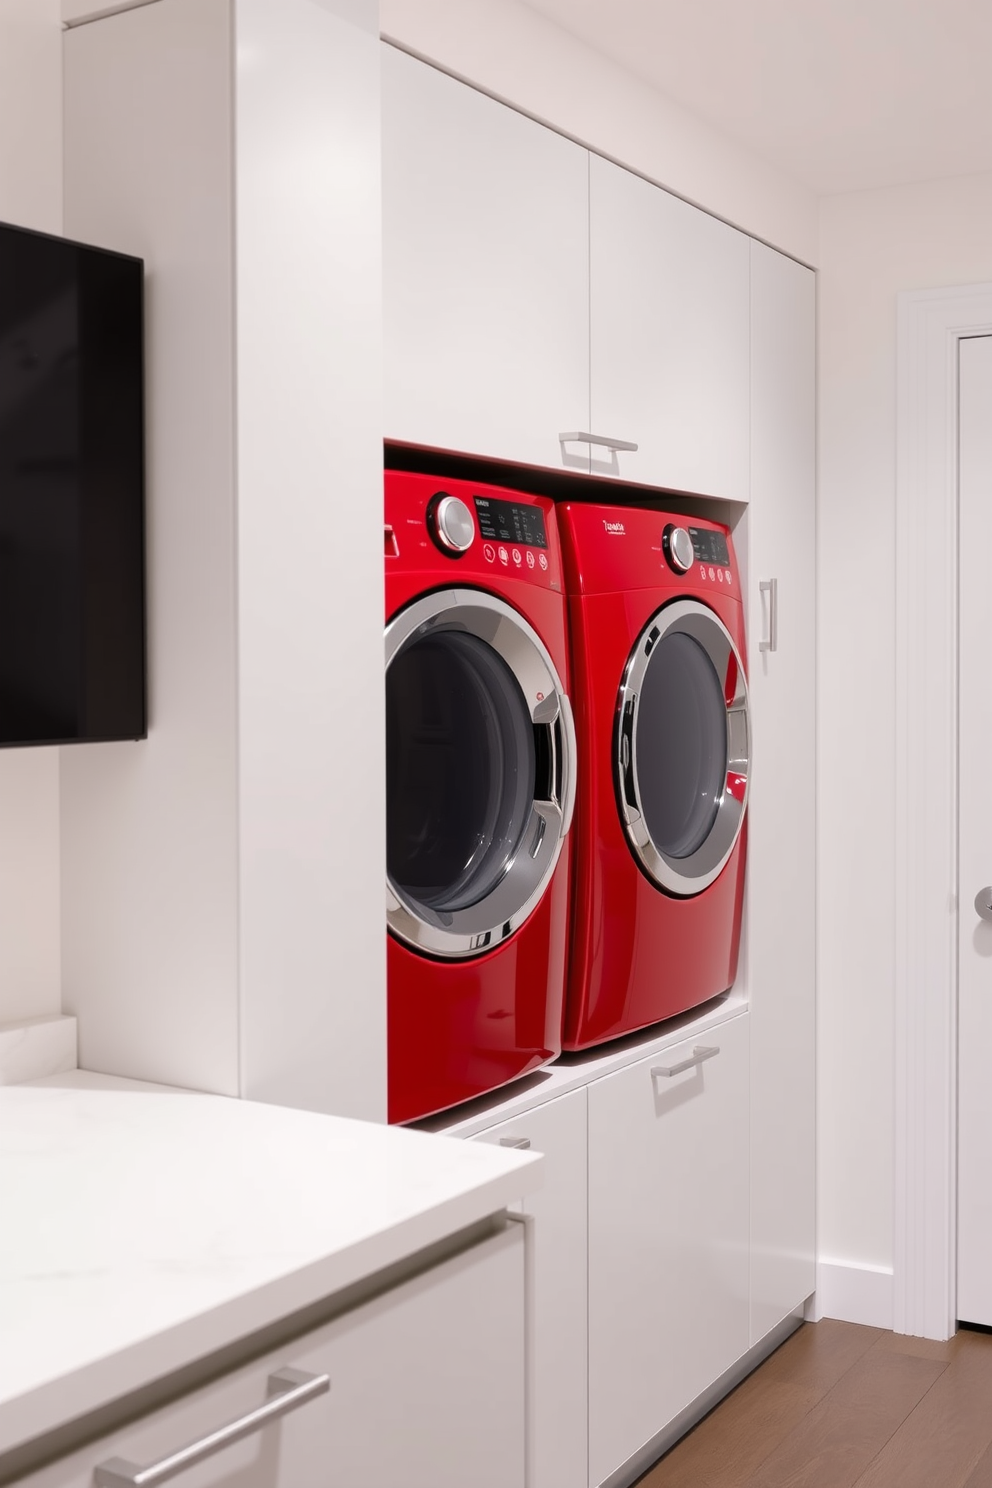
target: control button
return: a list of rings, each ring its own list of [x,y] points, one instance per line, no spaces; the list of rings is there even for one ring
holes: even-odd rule
[[[505,566],[509,563],[509,555],[507,549],[501,545],[498,550],[499,561]]]
[[[485,543],[483,549],[483,555],[486,561],[490,563],[494,563],[496,555],[495,550],[490,543]]]
[[[439,547],[451,555],[457,556],[467,551],[475,539],[475,524],[470,508],[460,499],[441,492],[435,495],[428,508],[428,526]]]
[[[545,552],[540,552],[538,560],[541,569],[546,571],[548,568],[548,560]]]
[[[522,562],[522,556],[518,548],[513,548],[511,556],[515,565],[520,566]]]
[[[695,555],[692,540],[688,531],[684,528],[670,523],[665,528],[662,535],[662,550],[669,565],[676,573],[685,574],[692,566]]]
[[[535,565],[535,558],[533,552],[528,549],[526,553],[526,562],[529,569],[534,569]]]

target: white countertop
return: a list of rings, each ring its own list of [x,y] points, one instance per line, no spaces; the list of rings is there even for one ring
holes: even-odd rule
[[[532,1154],[416,1132],[73,1071],[0,1091],[0,1453],[21,1444],[407,1257],[533,1191],[541,1183],[541,1159]]]

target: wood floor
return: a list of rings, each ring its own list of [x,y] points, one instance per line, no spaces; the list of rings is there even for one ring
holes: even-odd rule
[[[856,1488],[992,1488],[992,1335],[962,1331],[948,1343],[937,1343],[825,1319],[802,1327],[640,1480],[637,1488]]]

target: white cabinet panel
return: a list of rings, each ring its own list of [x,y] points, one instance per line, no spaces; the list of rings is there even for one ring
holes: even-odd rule
[[[588,235],[588,151],[426,64],[383,45],[383,188],[385,399],[385,438],[560,468],[559,433],[585,429],[589,414]]]
[[[583,1088],[559,1097],[481,1134],[480,1141],[527,1142],[546,1157],[544,1185],[523,1203],[523,1211],[531,1217],[528,1289],[529,1305],[528,1328],[530,1366],[528,1392],[530,1451],[529,1488],[579,1488],[587,1482],[587,1150],[587,1092]]]
[[[589,1089],[589,1482],[599,1484],[658,1433],[741,1356],[748,1348],[748,1016],[744,1013],[698,1037],[595,1082]],[[669,1077],[651,1073],[692,1058],[698,1048],[719,1049],[719,1054]]]
[[[616,473],[633,481],[743,501],[748,500],[749,241],[745,235],[595,154],[590,161],[591,432],[637,442],[637,453],[620,453]],[[595,451],[593,470],[611,471],[608,451]]]
[[[315,1488],[398,1488],[524,1488],[524,1242],[521,1227],[511,1224],[502,1232],[367,1303],[21,1480],[22,1488],[92,1488],[94,1466],[116,1456],[146,1466],[265,1403],[268,1375],[286,1367],[331,1377],[331,1390],[181,1474],[182,1488]]]
[[[815,278],[810,270],[756,242],[752,246],[752,496],[750,508],[749,674],[753,748],[749,811],[748,974],[751,1024],[752,1342],[756,1342],[814,1289],[815,1199],[815,410],[814,398]],[[775,581],[775,649],[760,650],[760,640],[769,636],[771,594],[758,586]]]

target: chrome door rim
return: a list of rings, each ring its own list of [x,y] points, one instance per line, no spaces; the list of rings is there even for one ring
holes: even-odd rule
[[[615,768],[618,804],[629,843],[639,863],[663,890],[682,897],[696,896],[716,880],[731,857],[744,823],[749,787],[750,739],[747,684],[742,659],[728,630],[713,610],[699,601],[678,600],[657,611],[643,629],[631,653],[619,691],[615,737]],[[642,812],[635,739],[640,692],[653,650],[665,636],[682,633],[696,640],[708,655],[723,686],[729,657],[736,661],[736,683],[731,698],[724,697],[727,715],[727,763],[724,784],[710,832],[696,851],[680,859],[665,853],[653,840]],[[729,788],[731,776],[743,784],[739,799]]]
[[[546,728],[552,765],[550,796],[533,800],[531,815],[516,852],[491,890],[475,904],[449,912],[439,912],[418,903],[386,874],[387,926],[398,938],[421,953],[444,958],[465,958],[487,952],[516,931],[529,917],[542,898],[555,869],[572,819],[575,797],[575,732],[570,703],[550,654],[534,628],[512,606],[483,590],[465,588],[436,591],[413,602],[388,624],[385,631],[385,671],[410,641],[437,631],[462,630],[488,643],[502,658],[519,683],[533,726]]]

